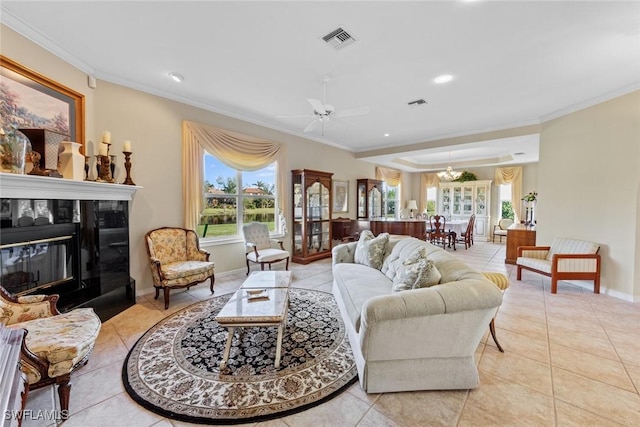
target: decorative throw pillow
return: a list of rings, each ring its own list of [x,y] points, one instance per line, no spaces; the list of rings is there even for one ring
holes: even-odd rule
[[[416,289],[424,287],[429,287],[438,284],[441,278],[440,274],[432,260],[428,259],[426,255],[426,247],[421,247],[412,253],[402,264],[393,280],[393,291],[397,292],[405,290]]]
[[[355,250],[354,259],[355,263],[361,264],[380,270],[382,267],[387,243],[389,239],[389,233],[382,233],[375,238],[373,234],[370,230],[364,230],[361,234]]]

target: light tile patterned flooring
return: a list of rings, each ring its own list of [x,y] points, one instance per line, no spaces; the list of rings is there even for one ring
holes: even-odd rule
[[[515,281],[515,267],[504,265],[505,245],[478,242],[468,250],[459,249],[453,253],[475,269],[506,273],[511,279],[496,320],[498,337],[506,352],[500,354],[489,335],[485,335],[476,352],[481,381],[480,388],[470,391],[427,391],[365,395],[357,384],[330,401],[301,413],[256,425],[274,426],[588,426],[640,425],[640,306],[604,295],[596,295],[585,289],[561,282],[556,296],[549,293],[549,278],[525,272],[522,281]],[[169,311],[163,310],[162,299],[155,301],[152,295],[139,297],[136,305],[104,323],[94,352],[88,364],[73,376],[70,408],[71,416],[64,426],[183,426],[188,424],[163,418],[142,408],[129,398],[122,385],[121,368],[127,352],[145,331],[168,314],[210,296],[207,285],[200,285],[190,290],[173,292]],[[330,259],[303,265],[293,264],[294,286],[330,292],[332,279]],[[51,410],[58,401],[52,387],[31,393],[26,407],[32,411]],[[216,295],[232,292],[245,280],[244,272],[216,278]],[[25,420],[24,426],[51,424],[44,421]]]

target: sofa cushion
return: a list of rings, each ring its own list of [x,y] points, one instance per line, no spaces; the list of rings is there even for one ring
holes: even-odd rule
[[[362,232],[356,248],[355,255],[355,263],[360,264],[380,270],[381,269],[386,251],[386,246],[389,239],[389,233],[382,233],[375,238],[373,234],[369,229]]]
[[[523,257],[518,257],[515,264],[527,267],[532,268],[536,270],[551,274],[552,262],[544,259],[540,259]]]
[[[356,331],[360,331],[360,323],[362,307],[366,301],[375,296],[388,295],[391,291],[391,281],[387,278],[380,271],[360,264],[345,263],[343,264],[337,264],[333,266],[334,281],[341,284],[337,288],[344,302],[348,318]]]
[[[596,243],[566,238],[559,237],[554,239],[550,247],[550,249],[546,259],[551,262],[554,254],[594,254],[598,252],[599,247]]]
[[[426,257],[426,247],[423,246],[414,251],[402,264],[402,266],[394,278],[393,283],[393,291],[395,292],[432,286],[439,283],[441,276],[433,262]]]

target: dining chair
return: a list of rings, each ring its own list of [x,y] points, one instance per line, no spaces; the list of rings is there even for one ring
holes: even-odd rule
[[[429,217],[429,229],[427,233],[427,238],[429,242],[435,245],[442,244],[444,250],[447,244],[450,248],[453,244],[453,249],[456,250],[455,242],[456,243],[455,233],[449,230],[446,230],[446,218],[441,215],[433,215]]]

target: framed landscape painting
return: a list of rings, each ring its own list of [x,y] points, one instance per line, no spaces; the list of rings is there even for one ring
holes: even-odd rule
[[[0,55],[0,124],[6,131],[13,127],[17,129],[24,128],[48,129],[68,136],[71,141],[84,144],[84,95],[83,95],[31,70],[4,56]]]
[[[336,213],[344,213],[348,212],[348,181],[344,181],[332,180],[333,190],[333,207],[332,211]]]

